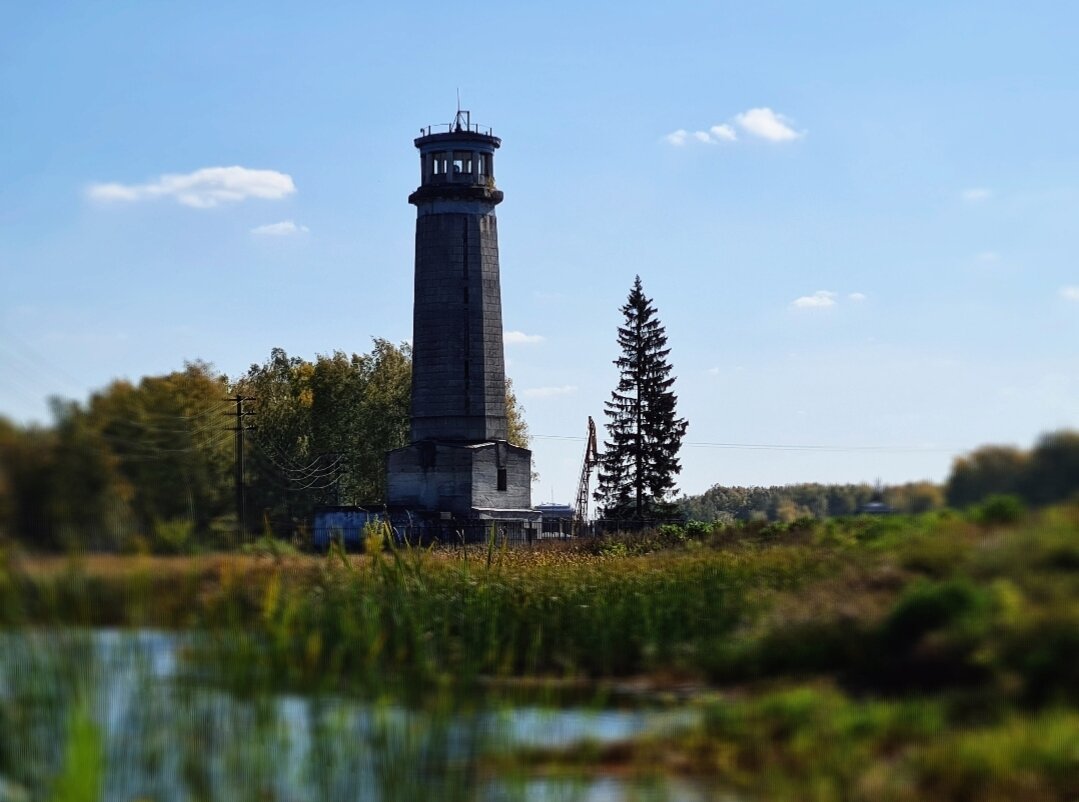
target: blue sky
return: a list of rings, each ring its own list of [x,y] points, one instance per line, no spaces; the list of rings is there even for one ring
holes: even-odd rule
[[[571,501],[584,445],[581,436],[615,384],[615,326],[634,276],[639,273],[668,330],[682,414],[690,420],[680,488],[689,494],[720,484],[943,479],[954,456],[988,441],[1029,445],[1040,432],[1074,424],[1079,410],[1079,149],[1079,6],[1069,3],[673,2],[661,3],[92,3],[8,3],[0,31],[0,413],[20,421],[47,419],[46,396],[82,397],[116,378],[168,372],[198,357],[235,376],[279,346],[296,355],[368,350],[373,337],[410,338],[414,210],[405,200],[419,180],[413,140],[420,126],[450,120],[459,87],[464,107],[503,138],[495,173],[507,199],[498,209],[508,366],[535,438],[536,501]]]

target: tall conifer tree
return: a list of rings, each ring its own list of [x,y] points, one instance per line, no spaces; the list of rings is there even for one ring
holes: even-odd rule
[[[644,295],[640,279],[637,275],[626,304],[621,308],[626,320],[617,332],[621,355],[614,363],[620,371],[619,383],[605,407],[607,435],[599,473],[599,484],[596,494],[607,518],[644,520],[674,515],[674,506],[666,499],[676,486],[674,478],[681,470],[678,454],[688,422],[675,416],[677,399],[672,389],[674,383],[668,358],[667,338],[650,299]]]

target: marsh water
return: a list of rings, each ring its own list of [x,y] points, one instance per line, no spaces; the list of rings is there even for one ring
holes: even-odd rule
[[[47,798],[66,783],[100,788],[100,800],[141,800],[357,800],[375,802],[422,799],[498,801],[700,800],[716,798],[716,791],[697,781],[657,777],[627,777],[581,769],[552,775],[525,768],[505,769],[501,756],[553,747],[592,750],[645,734],[659,735],[692,720],[692,710],[576,704],[565,706],[485,698],[464,704],[406,705],[392,698],[258,690],[223,683],[189,654],[197,650],[197,636],[151,631],[83,630],[38,630],[0,634],[0,802]]]

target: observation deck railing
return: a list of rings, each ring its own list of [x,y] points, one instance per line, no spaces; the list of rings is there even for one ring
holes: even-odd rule
[[[493,129],[488,126],[482,126],[478,124],[464,123],[447,123],[443,124],[435,124],[420,128],[420,132],[421,138],[435,134],[456,133],[463,132],[479,134],[489,136],[493,136]]]

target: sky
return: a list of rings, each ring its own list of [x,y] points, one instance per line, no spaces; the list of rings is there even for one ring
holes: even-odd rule
[[[574,500],[589,415],[602,427],[604,402],[615,385],[619,311],[637,274],[667,330],[681,415],[689,420],[678,490],[692,495],[718,485],[944,480],[955,457],[987,442],[1030,446],[1042,432],[1075,425],[1079,414],[1079,49],[1079,5],[1067,2],[591,2],[509,3],[57,2],[0,5],[0,415],[22,422],[48,422],[48,396],[82,399],[115,379],[167,373],[199,358],[235,378],[279,346],[294,356],[369,351],[372,337],[410,340],[415,209],[406,202],[420,179],[413,139],[426,124],[450,122],[458,102],[503,139],[494,170],[505,200],[498,208],[506,362],[534,439],[534,502]]]

